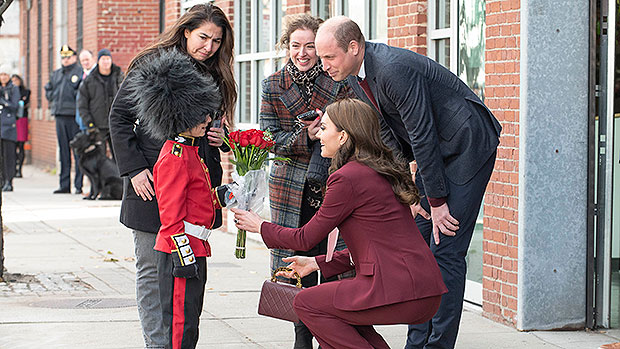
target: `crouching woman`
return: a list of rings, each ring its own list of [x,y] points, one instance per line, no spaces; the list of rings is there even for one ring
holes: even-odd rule
[[[233,209],[238,228],[261,233],[263,241],[270,248],[305,250],[327,237],[331,242],[336,237],[330,233],[337,226],[348,248],[342,251],[327,251],[327,255],[312,257],[295,256],[283,259],[302,276],[320,269],[322,274],[328,277],[353,269],[357,277],[328,283],[302,290],[295,298],[294,307],[297,314],[310,330],[323,348],[390,348],[372,326],[376,324],[415,324],[429,321],[438,309],[442,294],[447,292],[438,267],[430,250],[420,234],[410,211],[410,205],[420,200],[406,162],[394,158],[392,151],[382,143],[379,133],[379,123],[372,109],[357,99],[344,99],[327,106],[317,135],[321,145],[321,156],[332,159],[324,202],[312,219],[300,229],[286,228],[264,221],[252,212]]]
[[[132,100],[136,101],[135,109],[138,119],[152,137],[165,141],[154,167],[154,189],[158,202],[161,225],[153,248],[159,252],[157,266],[164,329],[168,338],[166,348],[195,348],[198,338],[199,318],[202,310],[206,280],[206,258],[212,254],[208,240],[215,218],[215,211],[222,208],[218,194],[223,198],[226,185],[212,190],[208,168],[198,154],[198,138],[203,137],[214,113],[220,108],[221,98],[216,82],[210,75],[197,71],[190,57],[174,49],[169,49],[144,58],[139,67],[132,71],[126,82]]]

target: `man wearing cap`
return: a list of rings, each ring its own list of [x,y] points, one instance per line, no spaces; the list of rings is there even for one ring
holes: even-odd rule
[[[110,50],[104,48],[99,51],[97,58],[97,65],[90,75],[89,74],[79,88],[78,108],[84,124],[87,128],[88,132],[98,131],[102,137],[107,140],[107,143],[113,155],[109,130],[109,122],[108,115],[115,96],[122,81],[123,77],[120,67],[113,64]]]
[[[51,103],[51,113],[55,116],[58,145],[60,152],[60,187],[53,192],[54,194],[65,193],[70,193],[71,151],[69,143],[79,130],[75,120],[76,104],[76,96],[82,77],[82,68],[77,62],[76,52],[67,45],[63,45],[60,51],[62,67],[54,71],[51,76],[49,82],[45,85],[46,97]],[[82,194],[82,175],[77,165],[78,159],[74,153],[76,168],[76,174],[74,182],[76,194]]]

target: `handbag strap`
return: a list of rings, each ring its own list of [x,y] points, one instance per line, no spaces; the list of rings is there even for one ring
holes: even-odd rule
[[[289,272],[294,270],[291,268],[285,267],[279,267],[281,268],[277,268],[273,273],[271,279],[272,282],[277,282],[276,274],[281,271],[284,271]],[[295,271],[294,271],[294,275],[297,280],[296,287],[298,288],[302,288],[302,284],[300,275]]]

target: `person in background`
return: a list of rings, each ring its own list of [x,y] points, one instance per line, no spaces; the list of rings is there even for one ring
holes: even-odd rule
[[[75,51],[67,45],[63,45],[60,51],[62,67],[54,71],[51,76],[49,82],[45,85],[46,97],[51,103],[51,113],[55,116],[57,138],[60,155],[60,170],[59,181],[60,187],[52,192],[56,194],[70,193],[71,175],[71,149],[69,143],[79,131],[78,125],[75,120],[77,91],[82,78],[83,72],[82,68],[77,62],[77,57]],[[78,156],[74,154],[75,172],[74,186],[76,194],[82,194],[82,173],[77,165],[79,161]]]
[[[467,267],[466,257],[486,187],[494,167],[501,126],[489,110],[470,88],[454,74],[432,59],[404,49],[366,41],[358,25],[348,17],[331,17],[317,32],[317,49],[327,72],[337,81],[347,79],[358,97],[369,105],[380,117],[383,141],[395,151],[401,152],[406,160],[417,162],[415,181],[422,195],[420,202],[412,206],[417,225],[436,259],[449,292],[443,298],[438,312],[430,322],[409,326],[406,348],[454,348],[462,312]]]
[[[82,81],[93,71],[96,66],[96,62],[91,51],[83,48],[79,55],[79,61],[83,68]],[[88,129],[84,124],[81,117],[79,111],[79,107],[76,111],[76,115],[75,119],[78,126],[80,130],[85,131]],[[79,89],[76,99],[77,103],[79,103]]]
[[[286,16],[284,20],[284,29],[277,48],[286,50],[288,60],[283,68],[266,78],[262,84],[262,101],[259,119],[261,129],[272,132],[275,145],[273,152],[277,155],[288,157],[291,161],[272,164],[269,180],[270,205],[272,222],[286,227],[295,228],[302,226],[315,214],[321,204],[328,174],[329,160],[320,157],[320,145],[315,135],[318,130],[319,121],[318,114],[312,120],[305,122],[298,120],[295,116],[317,109],[324,110],[326,106],[350,92],[345,83],[334,82],[323,70],[315,49],[315,34],[323,20],[308,14]],[[278,249],[271,249],[271,272],[286,265],[281,259],[295,254],[313,256],[325,253],[328,241],[322,240],[307,250],[297,251]],[[295,323],[295,349],[312,348],[312,335],[303,322]],[[303,287],[315,286],[319,281],[317,272],[302,278]],[[309,171],[312,166],[319,175],[313,177]],[[344,243],[341,239],[337,249],[344,249]]]
[[[13,191],[12,181],[14,177],[16,168],[16,143],[17,139],[16,122],[16,115],[18,110],[20,98],[20,92],[18,87],[13,84],[8,73],[0,70],[0,136],[2,148],[3,162],[3,184],[2,191]]]
[[[149,135],[138,118],[134,109],[139,101],[130,97],[132,91],[126,88],[126,83],[133,73],[133,69],[140,67],[144,59],[158,55],[163,51],[175,49],[192,58],[192,62],[201,73],[212,75],[222,96],[221,114],[225,118],[219,122],[231,126],[237,94],[232,70],[234,38],[231,25],[223,11],[218,7],[211,4],[200,4],[192,7],[185,13],[154,42],[141,51],[130,63],[126,78],[119,89],[110,111],[110,133],[119,171],[124,181],[124,189],[121,207],[120,221],[133,231],[136,259],[136,289],[139,313],[146,347],[155,348],[164,347],[171,340],[166,337],[170,324],[166,324],[164,329],[157,271],[158,259],[158,252],[154,250],[156,235],[161,226],[157,201],[153,187],[153,168],[164,142]],[[209,165],[215,163],[221,174],[218,149],[223,143],[224,129],[212,124],[205,137],[200,137],[198,153],[205,161],[209,170],[212,186],[216,185],[214,177],[215,172]],[[219,222],[216,214],[213,229],[221,226],[221,212]],[[205,159],[203,154],[212,154]],[[211,148],[205,149],[205,144]]]
[[[106,141],[114,159],[114,154],[111,143],[109,128],[109,111],[123,78],[121,68],[113,63],[111,52],[105,48],[98,51],[97,64],[93,70],[80,85],[79,89],[78,108],[84,124],[86,125],[88,132],[98,132],[102,138]]]
[[[23,79],[18,74],[13,74],[11,78],[14,85],[19,87],[20,93],[20,106],[17,113],[16,128],[17,132],[16,155],[16,169],[15,178],[23,178],[22,169],[25,159],[25,152],[24,147],[28,139],[29,130],[28,119],[30,97],[31,91],[25,87]]]
[[[419,201],[420,197],[412,179],[407,162],[394,156],[392,151],[382,141],[379,133],[380,127],[376,113],[367,105],[358,99],[343,99],[330,104],[326,109],[317,136],[320,140],[322,157],[332,158],[324,202],[311,220],[300,228],[289,228],[264,221],[254,213],[233,208],[237,227],[252,232],[259,232],[266,246],[304,250],[327,238],[332,242],[339,232],[349,248],[342,251],[327,250],[326,254],[314,257],[296,256],[285,259],[291,268],[302,276],[317,270],[328,277],[353,269],[357,272],[354,278],[330,282],[301,290],[293,301],[294,310],[314,335],[322,348],[390,348],[372,326],[376,324],[413,324],[428,321],[438,309],[442,296],[446,291],[438,265],[416,226],[409,206]]]

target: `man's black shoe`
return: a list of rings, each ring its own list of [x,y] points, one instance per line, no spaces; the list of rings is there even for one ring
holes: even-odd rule
[[[76,189],[74,193],[74,194],[79,195],[81,195],[83,193],[82,189]]]
[[[8,183],[7,183],[2,187],[2,191],[5,192],[11,192],[13,191],[13,187],[12,184]]]
[[[68,188],[59,188],[55,190],[54,189],[53,194],[65,194],[70,193],[70,189]]]

